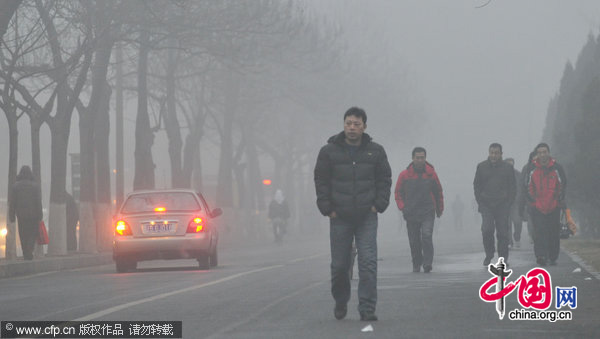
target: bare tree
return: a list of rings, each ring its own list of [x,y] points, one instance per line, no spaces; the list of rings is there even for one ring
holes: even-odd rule
[[[17,10],[22,1],[23,0],[7,0],[0,2],[0,42],[6,32],[11,19]]]

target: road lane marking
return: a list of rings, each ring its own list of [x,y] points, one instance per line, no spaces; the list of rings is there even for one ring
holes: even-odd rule
[[[294,259],[290,261],[287,262],[289,263],[295,263],[308,260],[317,258],[326,255],[326,253],[322,253],[320,254],[316,254],[311,256],[300,258]]]
[[[238,273],[228,277],[223,278],[210,282],[174,291],[168,292],[154,296],[137,300],[105,309],[73,320],[76,321],[87,321],[99,318],[108,314],[112,313],[131,307],[179,294],[214,285],[239,278],[251,274],[283,267],[287,264],[317,258],[326,254],[317,254],[306,257],[295,259],[284,264],[279,264],[244,272]]]
[[[234,329],[242,326],[257,318],[266,312],[271,308],[279,304],[284,301],[294,297],[310,289],[330,281],[328,280],[313,283],[292,293],[277,299],[264,307],[259,311],[246,318],[224,328],[223,328],[207,337],[205,339],[210,339],[217,338],[230,331]]]
[[[266,267],[245,272],[238,273],[231,276],[219,279],[214,281],[178,290],[169,292],[127,303],[119,305],[72,320],[75,321],[87,321],[99,318],[108,314],[112,313],[131,307],[179,294],[214,285],[239,278],[251,274],[283,267],[286,265],[274,265]]]

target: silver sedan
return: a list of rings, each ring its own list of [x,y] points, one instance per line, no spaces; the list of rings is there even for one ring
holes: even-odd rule
[[[218,261],[217,249],[218,235],[217,229],[213,219],[222,214],[222,210],[218,208],[211,210],[202,195],[192,190],[170,189],[172,190],[158,190],[136,191],[129,194],[113,219],[114,232],[113,245],[113,258],[116,264],[116,270],[120,273],[135,269],[138,261],[161,259],[197,259],[200,269],[208,269],[217,265]]]

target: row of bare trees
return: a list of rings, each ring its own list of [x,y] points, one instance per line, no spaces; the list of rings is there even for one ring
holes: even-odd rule
[[[9,188],[15,180],[18,160],[18,120],[26,115],[30,122],[32,145],[32,167],[37,178],[41,178],[39,129],[46,123],[51,133],[51,172],[49,214],[50,254],[66,254],[65,200],[67,165],[67,150],[73,112],[79,115],[79,148],[81,161],[80,208],[80,250],[88,252],[109,250],[111,242],[112,193],[109,144],[111,111],[115,108],[117,149],[117,203],[123,200],[123,106],[128,100],[137,102],[135,125],[134,176],[132,190],[155,188],[155,162],[152,151],[156,133],[166,133],[172,187],[203,189],[202,145],[219,147],[219,158],[216,203],[223,208],[242,208],[249,211],[265,209],[265,194],[261,182],[265,159],[273,163],[274,183],[290,193],[292,205],[302,209],[302,197],[310,193],[307,188],[314,150],[324,140],[315,140],[315,132],[335,112],[335,119],[339,119],[339,111],[358,96],[375,98],[385,108],[402,109],[402,96],[392,84],[401,79],[389,79],[390,86],[383,89],[368,83],[373,77],[372,66],[368,75],[348,59],[342,31],[310,12],[302,2],[270,0],[246,1],[173,1],[27,0],[0,2],[0,108],[4,111],[9,127]],[[15,225],[9,224],[6,257],[15,257]],[[390,119],[404,119],[407,114],[390,112]],[[381,73],[394,73],[380,68]]]

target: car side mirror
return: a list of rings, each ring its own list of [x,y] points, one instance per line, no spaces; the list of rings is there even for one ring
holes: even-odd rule
[[[212,210],[210,214],[212,218],[215,218],[219,216],[223,213],[221,208],[216,208]]]

